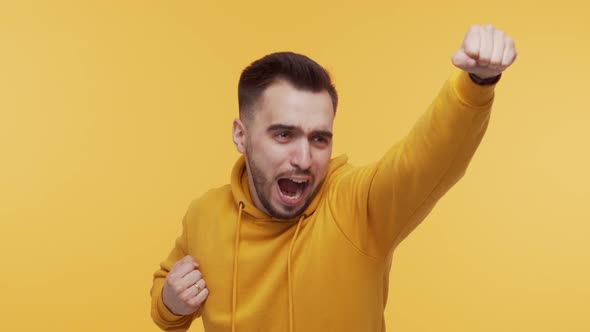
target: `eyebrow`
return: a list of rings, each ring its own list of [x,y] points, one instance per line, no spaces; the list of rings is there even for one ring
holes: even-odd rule
[[[280,130],[293,131],[302,131],[301,129],[295,126],[290,125],[278,124],[273,124],[267,128],[267,132],[272,132]],[[315,130],[310,134],[315,135],[323,136],[325,137],[332,138],[333,136],[332,132],[325,130]]]
[[[287,130],[294,131],[298,129],[297,127],[288,125],[278,124],[273,124],[267,128],[267,132],[270,132],[280,130]]]

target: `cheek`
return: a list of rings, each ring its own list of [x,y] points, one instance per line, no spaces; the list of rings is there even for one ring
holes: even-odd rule
[[[272,180],[278,174],[285,171],[286,165],[284,164],[289,164],[289,150],[287,145],[276,144],[273,142],[264,141],[266,142],[259,142],[252,154],[252,157],[256,159],[257,163],[264,168],[267,179]]]
[[[263,154],[270,164],[271,164],[275,167],[279,168],[284,167],[283,164],[288,164],[292,153],[292,146],[288,144],[279,144],[275,142],[271,141],[266,144],[261,148],[264,150]]]
[[[329,164],[331,157],[331,149],[326,149],[324,150],[318,151],[316,155],[316,162],[318,173],[322,174],[326,172],[329,166]]]

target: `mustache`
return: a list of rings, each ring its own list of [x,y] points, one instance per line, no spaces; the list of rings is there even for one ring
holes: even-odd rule
[[[306,170],[297,169],[289,171],[280,174],[277,177],[277,179],[281,178],[285,178],[295,176],[306,176],[311,178],[314,179],[314,177],[310,170]]]

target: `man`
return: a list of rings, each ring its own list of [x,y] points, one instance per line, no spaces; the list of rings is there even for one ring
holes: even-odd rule
[[[238,151],[243,154],[232,170],[231,184],[209,191],[191,204],[183,220],[183,231],[171,253],[154,275],[151,312],[153,320],[164,330],[186,330],[195,318],[202,317],[205,331],[385,331],[383,312],[387,301],[389,274],[393,250],[426,216],[440,198],[464,173],[487,127],[496,84],[504,70],[514,62],[516,52],[512,39],[490,25],[472,26],[466,34],[462,46],[452,57],[452,63],[459,68],[446,83],[433,103],[406,137],[387,152],[379,161],[364,167],[351,167],[344,156],[331,159],[333,122],[337,106],[337,94],[327,72],[310,58],[292,53],[274,53],[254,62],[242,72],[238,88],[239,118],[233,122],[233,140]]]

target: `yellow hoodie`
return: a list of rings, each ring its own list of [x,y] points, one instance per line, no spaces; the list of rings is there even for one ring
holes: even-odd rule
[[[176,241],[176,246],[154,274],[151,313],[156,324],[166,331],[186,331],[194,319],[202,316],[206,332],[235,331],[288,331],[292,332],[335,331],[376,332],[385,330],[384,309],[387,302],[389,275],[393,250],[426,216],[445,192],[462,177],[487,127],[494,95],[494,86],[481,86],[473,83],[466,72],[457,70],[445,84],[432,104],[405,138],[391,148],[379,161],[364,167],[354,167],[347,163],[346,155],[331,159],[327,179],[302,216],[289,220],[280,220],[269,217],[254,206],[249,194],[247,174],[243,157],[234,165],[230,184],[210,191],[191,204],[182,222],[183,231]],[[175,262],[188,254],[198,262],[210,293],[203,306],[193,315],[178,316],[169,311],[163,303],[161,293],[167,273]]]

